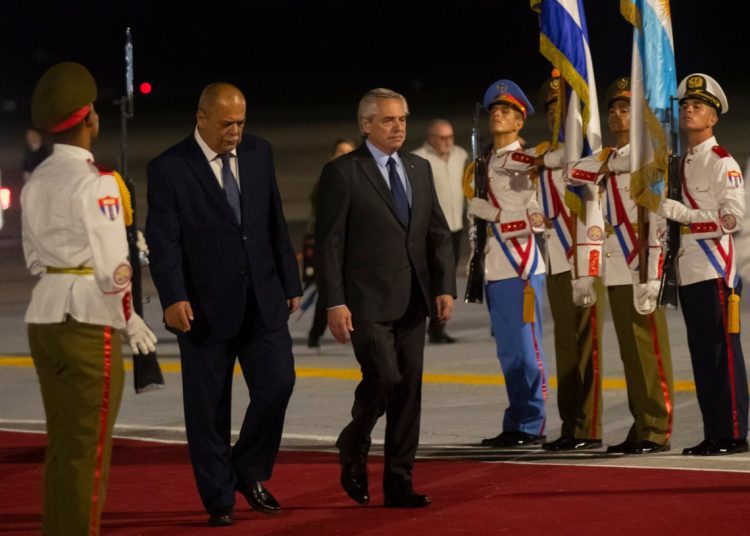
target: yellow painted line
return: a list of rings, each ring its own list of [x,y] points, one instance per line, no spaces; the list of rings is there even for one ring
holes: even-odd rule
[[[486,385],[497,386],[506,385],[503,375],[480,374],[425,373],[422,380],[426,384],[452,384],[482,386]],[[316,378],[355,381],[361,381],[361,373],[359,369],[330,368],[296,366],[296,373],[298,378]],[[31,358],[26,356],[5,356],[0,358],[0,367],[12,367],[29,368],[34,366]],[[626,383],[624,378],[604,378],[602,386],[604,390],[626,390]],[[695,386],[692,380],[674,380],[674,392],[695,392]],[[181,369],[179,360],[160,361],[161,370],[165,373],[179,373]],[[125,359],[125,370],[132,371],[132,359]],[[557,377],[550,377],[549,384],[552,389],[557,387]],[[235,365],[235,374],[241,374],[240,366]]]

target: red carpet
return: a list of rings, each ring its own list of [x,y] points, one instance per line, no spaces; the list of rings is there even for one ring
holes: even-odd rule
[[[741,473],[556,466],[458,461],[419,461],[415,473],[418,490],[433,496],[433,505],[423,510],[394,510],[382,508],[382,495],[379,489],[382,459],[374,458],[370,465],[373,504],[362,508],[348,499],[338,484],[338,467],[335,455],[310,452],[282,452],[269,487],[282,504],[285,513],[272,517],[249,510],[239,494],[236,526],[225,529],[209,529],[194,484],[185,445],[167,445],[116,439],[109,493],[102,526],[103,534],[138,535],[242,534],[263,535],[408,534],[413,535],[473,534],[480,535],[509,534],[602,535],[661,534],[747,534],[750,511],[750,475]],[[0,534],[37,534],[40,526],[42,465],[45,435],[0,432]]]

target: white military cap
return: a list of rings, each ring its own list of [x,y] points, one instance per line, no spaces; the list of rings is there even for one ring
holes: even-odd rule
[[[727,99],[722,89],[716,80],[706,74],[700,73],[695,73],[687,76],[681,81],[677,90],[677,94],[680,104],[684,100],[690,98],[697,99],[705,102],[715,108],[717,112],[723,114],[727,112],[729,108]]]

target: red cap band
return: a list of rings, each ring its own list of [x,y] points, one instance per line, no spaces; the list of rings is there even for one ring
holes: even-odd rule
[[[89,112],[91,107],[88,104],[74,112],[69,116],[60,122],[54,125],[48,129],[50,133],[58,133],[70,129],[78,124],[86,117]]]

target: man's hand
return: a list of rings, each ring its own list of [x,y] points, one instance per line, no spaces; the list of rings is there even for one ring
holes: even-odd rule
[[[441,325],[446,323],[450,320],[452,316],[454,303],[451,295],[445,294],[447,295],[440,295],[436,297],[437,315],[437,320]]]
[[[168,326],[184,333],[191,329],[190,322],[194,320],[193,312],[189,302],[187,301],[178,301],[168,307],[164,310],[165,321]]]
[[[140,316],[136,313],[132,312],[126,326],[126,333],[129,343],[134,354],[147,354],[156,351],[155,343],[157,342],[157,338],[153,332],[146,324]]]
[[[301,297],[297,296],[289,299],[287,299],[287,303],[289,312],[291,314],[297,311],[299,308],[301,301]]]
[[[475,198],[470,199],[468,206],[468,214],[490,222],[494,222],[498,221],[498,217],[501,210],[482,198]]]
[[[347,306],[343,305],[336,307],[327,310],[328,326],[335,339],[341,344],[349,342],[349,332],[354,331],[351,313]]]
[[[582,276],[577,279],[572,279],[572,291],[573,301],[576,306],[587,308],[593,306],[596,301],[596,292],[594,288],[594,276]]]
[[[669,199],[665,199],[661,204],[658,211],[658,214],[666,218],[683,224],[687,224],[691,222],[691,216],[692,210],[682,203]]]

